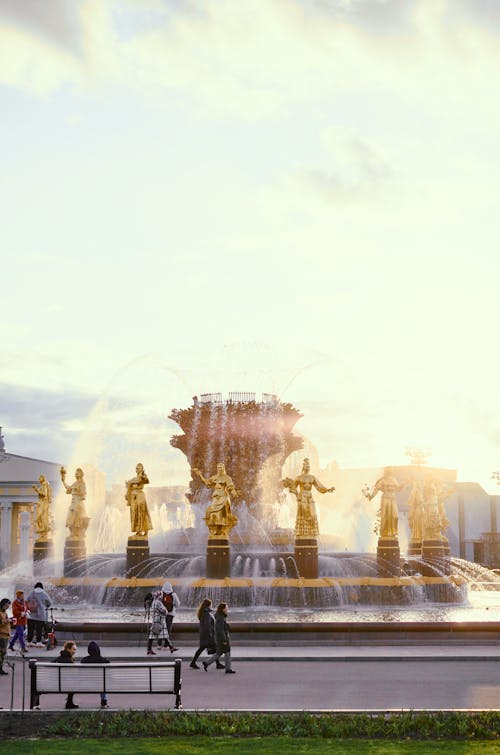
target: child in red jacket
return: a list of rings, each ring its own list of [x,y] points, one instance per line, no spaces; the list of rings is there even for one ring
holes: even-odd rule
[[[16,598],[12,604],[12,609],[13,617],[16,621],[15,626],[15,630],[10,640],[9,646],[9,650],[13,651],[16,640],[19,640],[21,648],[21,654],[25,654],[27,651],[25,640],[25,633],[27,622],[27,614],[28,610],[24,598],[24,594],[22,590],[18,590],[16,593]]]

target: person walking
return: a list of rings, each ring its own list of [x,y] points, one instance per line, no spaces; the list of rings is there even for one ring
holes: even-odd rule
[[[87,648],[88,654],[87,656],[81,659],[81,664],[110,664],[109,660],[101,655],[101,651],[99,645],[94,641],[90,641]],[[108,709],[108,703],[107,694],[104,692],[100,694],[100,701],[101,709]]]
[[[163,640],[165,648],[170,648],[171,654],[178,649],[171,644],[166,621],[167,610],[163,604],[161,592],[154,592],[153,599],[151,606],[151,624],[148,638],[147,655],[156,655],[152,648],[153,642],[156,638],[159,650],[161,646]]]
[[[48,610],[52,604],[49,596],[44,589],[42,582],[37,582],[32,590],[27,597],[26,602],[28,610],[28,619],[27,623],[28,633],[27,635],[28,647],[44,647],[44,643],[42,642],[42,638],[46,624],[48,620]]]
[[[59,656],[52,661],[54,663],[62,663],[66,664],[75,663],[74,658],[77,648],[75,641],[65,641],[63,648],[60,652]],[[74,693],[68,693],[65,706],[66,709],[79,709],[78,705],[74,703]]]
[[[9,650],[13,651],[16,641],[19,640],[21,656],[27,652],[27,649],[25,639],[25,633],[27,622],[27,615],[28,611],[24,597],[24,593],[21,589],[16,592],[16,598],[12,604],[12,611],[15,622],[15,631],[11,638],[9,645]]]
[[[203,651],[206,650],[210,654],[215,653],[215,619],[211,608],[212,602],[210,598],[205,598],[200,605],[197,614],[199,622],[199,646],[190,664],[190,668],[197,669],[201,668],[196,662]],[[225,667],[217,660],[217,668],[221,669]]]
[[[177,595],[174,591],[171,583],[167,581],[162,585],[162,600],[164,605],[167,610],[166,620],[168,633],[171,637],[171,630],[177,608],[180,606],[180,601]]]
[[[228,605],[225,603],[220,603],[217,608],[215,618],[215,637],[216,653],[210,656],[209,660],[201,662],[205,671],[208,671],[208,666],[215,661],[220,659],[224,654],[225,666],[225,674],[232,674],[237,673],[231,667],[230,636],[229,625],[227,621],[228,611]]]
[[[3,668],[3,663],[7,650],[7,646],[10,638],[11,620],[7,614],[7,610],[11,604],[11,601],[7,598],[3,598],[0,602],[0,675],[9,675]]]

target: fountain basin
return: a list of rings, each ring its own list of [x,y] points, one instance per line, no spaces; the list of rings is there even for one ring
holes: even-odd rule
[[[388,578],[374,577],[322,577],[317,579],[265,578],[234,578],[216,579],[181,577],[169,579],[179,596],[183,606],[196,608],[207,595],[216,604],[223,601],[238,607],[270,606],[327,608],[348,605],[371,606],[408,606],[424,602],[457,604],[465,602],[467,595],[467,579],[453,575],[448,577],[435,577],[409,576]],[[77,577],[45,578],[54,588],[62,590],[65,600],[70,601],[76,598],[95,604],[102,604],[110,606],[143,605],[145,593],[160,590],[165,578],[150,577],[136,578],[86,576]]]

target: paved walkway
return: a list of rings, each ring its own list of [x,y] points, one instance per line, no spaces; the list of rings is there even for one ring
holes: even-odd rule
[[[113,660],[160,660],[178,656],[183,659],[182,682],[182,697],[184,710],[332,710],[471,709],[500,709],[500,646],[443,647],[439,646],[367,646],[363,647],[315,646],[233,646],[233,667],[237,673],[233,676],[217,670],[213,664],[208,671],[190,669],[188,665],[195,647],[183,647],[173,655],[162,650],[152,659],[146,656],[144,647],[103,646],[103,654]],[[110,696],[110,708],[115,709],[162,709],[173,707],[173,698],[159,695],[136,695],[128,694]],[[29,667],[17,655],[6,659],[14,663],[14,709],[23,708],[22,692],[24,687],[24,707],[29,708]],[[10,676],[0,677],[0,707],[10,709],[12,670],[8,668]],[[42,695],[41,706],[43,710],[63,709],[64,696]],[[98,705],[98,695],[80,695],[76,695],[81,709],[95,709]],[[59,648],[52,652],[34,648],[30,655],[47,661],[58,655]],[[78,646],[77,657],[86,655],[86,642]]]

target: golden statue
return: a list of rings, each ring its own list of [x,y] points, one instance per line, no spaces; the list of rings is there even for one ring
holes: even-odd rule
[[[380,508],[380,520],[379,537],[386,538],[397,539],[398,535],[398,509],[396,501],[396,493],[406,487],[408,482],[399,483],[394,476],[392,467],[387,467],[384,472],[384,476],[376,482],[371,492],[364,490],[365,497],[371,501],[378,492],[382,493]]]
[[[52,526],[50,508],[52,501],[52,491],[49,482],[45,479],[44,475],[39,475],[39,481],[40,485],[38,488],[34,483],[32,487],[38,495],[38,501],[36,509],[35,524],[35,530],[38,536],[36,541],[45,541],[49,539]]]
[[[437,481],[437,489],[438,511],[440,519],[441,538],[445,541],[447,541],[446,531],[449,526],[450,522],[447,517],[444,505],[444,501],[454,492],[455,488],[452,486],[448,486],[441,481]]]
[[[226,472],[224,463],[221,462],[217,464],[217,473],[206,479],[198,468],[192,468],[192,474],[198,476],[204,485],[209,488],[213,488],[212,499],[211,503],[207,508],[204,519],[209,530],[209,534],[211,538],[228,538],[230,530],[236,525],[238,518],[232,513],[231,502],[231,496],[236,497],[238,493],[235,488],[232,479]]]
[[[423,535],[423,502],[422,489],[420,481],[415,480],[412,487],[408,501],[408,520],[410,528],[410,543],[421,543]]]
[[[423,522],[423,540],[442,540],[441,529],[441,518],[440,514],[436,481],[430,477],[424,484]]]
[[[71,502],[66,521],[66,526],[70,531],[70,538],[80,540],[84,538],[90,520],[87,515],[85,507],[86,487],[83,477],[83,472],[81,468],[77,468],[75,472],[75,482],[71,485],[66,484],[65,478],[66,476],[66,470],[63,466],[60,471],[62,483],[66,490],[66,493],[72,496]]]
[[[321,484],[314,475],[310,474],[310,466],[309,459],[305,458],[303,461],[302,473],[294,479],[286,478],[282,481],[283,486],[290,490],[297,498],[297,514],[295,528],[296,537],[318,537],[319,531],[316,511],[312,493],[313,485],[319,493],[328,493],[336,490],[333,486],[328,488]]]
[[[149,480],[145,472],[142,464],[138,463],[136,467],[136,476],[126,482],[126,493],[125,498],[130,509],[131,527],[132,532],[134,532],[136,537],[147,537],[148,531],[153,529],[145,495],[143,491],[144,485],[149,484]]]

